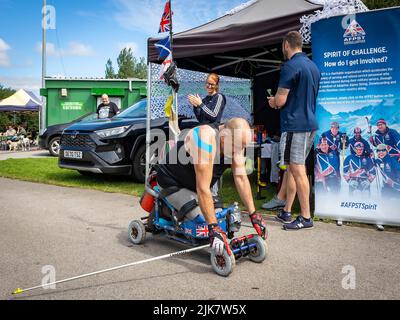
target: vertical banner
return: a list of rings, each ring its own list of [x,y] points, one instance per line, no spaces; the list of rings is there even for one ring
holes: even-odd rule
[[[320,89],[317,101],[317,118],[320,125],[316,140],[315,185],[315,213],[319,216],[343,220],[392,225],[400,225],[400,55],[400,8],[393,8],[343,16],[339,16],[319,21],[312,25],[312,44],[313,60],[319,68],[322,74]]]

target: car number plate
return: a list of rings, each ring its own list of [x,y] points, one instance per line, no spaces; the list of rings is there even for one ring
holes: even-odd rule
[[[81,151],[74,151],[64,150],[64,157],[67,158],[78,159],[82,159],[83,157],[83,152]]]

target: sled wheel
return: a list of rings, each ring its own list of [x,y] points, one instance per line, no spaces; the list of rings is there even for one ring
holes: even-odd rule
[[[146,232],[144,224],[141,221],[135,220],[130,223],[128,230],[129,237],[132,242],[137,245],[140,244],[142,244],[145,240]]]
[[[260,263],[264,261],[266,257],[266,245],[264,240],[259,236],[255,236],[254,238],[250,239],[249,243],[256,243],[256,247],[252,248],[250,254],[249,252],[249,257],[251,261],[258,263]]]
[[[232,252],[231,256],[230,257],[225,249],[224,250],[222,255],[216,255],[216,254],[214,250],[211,251],[211,264],[214,271],[219,275],[226,277],[232,272],[235,265],[235,258]]]

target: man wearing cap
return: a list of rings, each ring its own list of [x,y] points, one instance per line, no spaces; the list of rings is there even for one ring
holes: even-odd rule
[[[352,155],[356,154],[356,152],[354,148],[355,143],[360,142],[362,142],[364,146],[364,155],[370,157],[374,156],[373,155],[373,152],[369,144],[366,140],[362,138],[362,132],[361,128],[358,127],[354,129],[354,137],[349,140],[350,151]]]
[[[325,191],[332,192],[340,192],[340,162],[337,153],[330,149],[326,138],[322,138],[318,148],[316,149],[315,174],[315,187]]]
[[[347,135],[346,134],[339,131],[339,124],[336,122],[332,122],[330,128],[331,129],[327,131],[322,134],[320,139],[319,144],[321,143],[321,139],[324,138],[327,140],[330,150],[336,152],[339,156],[339,154],[343,149],[348,147],[349,140]]]
[[[364,144],[361,142],[356,142],[354,146],[355,153],[348,156],[345,160],[343,170],[343,175],[344,179],[348,182],[349,186],[350,195],[352,195],[354,191],[358,190],[362,192],[370,191],[370,186],[371,182],[375,179],[376,174],[376,170],[373,162],[371,158],[364,156]]]
[[[396,198],[400,197],[400,163],[388,154],[387,146],[384,144],[379,144],[376,149],[377,153],[377,157],[375,160],[376,165],[378,168],[383,178],[383,187],[381,191],[383,197]]]
[[[375,147],[380,144],[384,144],[387,146],[389,155],[396,158],[400,161],[400,134],[394,129],[389,128],[385,120],[380,118],[377,122],[377,129],[374,135],[370,136],[370,141]]]

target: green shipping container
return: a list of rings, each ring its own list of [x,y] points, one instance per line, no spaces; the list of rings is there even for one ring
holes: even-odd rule
[[[96,111],[98,105],[102,94],[107,94],[114,103],[122,110],[127,108],[146,96],[146,80],[138,79],[97,79],[75,78],[45,78],[45,88],[40,89],[40,94],[46,98],[46,106],[44,114],[45,117],[44,122],[45,127],[58,124],[68,123],[82,116]]]

